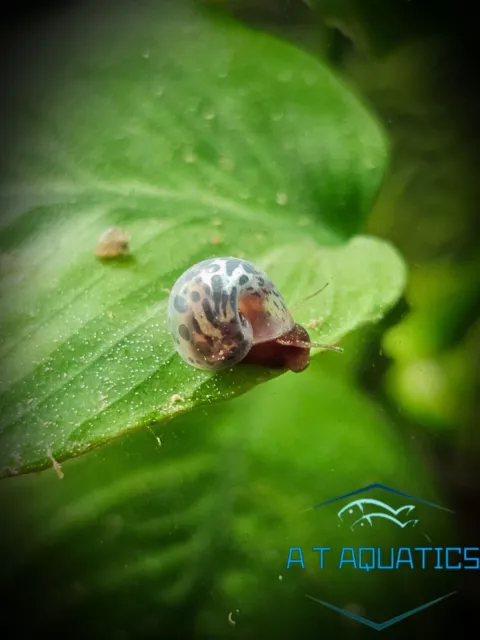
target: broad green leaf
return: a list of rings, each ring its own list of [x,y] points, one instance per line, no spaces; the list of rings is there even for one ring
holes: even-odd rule
[[[0,488],[0,510],[10,525],[2,530],[4,550],[3,571],[12,607],[28,599],[30,615],[40,632],[56,620],[66,628],[80,629],[79,637],[94,637],[102,627],[110,638],[152,637],[168,623],[179,638],[191,624],[196,628],[196,637],[224,637],[231,630],[226,617],[233,611],[240,637],[255,637],[259,628],[268,632],[267,637],[291,637],[300,628],[332,628],[331,637],[337,637],[345,621],[305,599],[305,586],[322,596],[325,592],[340,605],[358,601],[377,619],[394,604],[400,608],[403,600],[418,604],[429,599],[428,575],[399,583],[390,571],[374,571],[366,580],[364,572],[349,577],[335,570],[297,572],[284,568],[289,546],[349,546],[358,544],[348,527],[341,529],[335,511],[313,512],[311,506],[374,482],[382,482],[397,489],[443,504],[409,437],[406,441],[385,416],[340,376],[332,375],[326,358],[314,361],[308,376],[284,375],[230,402],[180,415],[173,424],[138,432],[63,465],[64,479],[59,481],[53,470],[4,481]],[[378,533],[381,547],[405,546],[408,533],[395,527]],[[422,513],[417,531],[424,546],[426,533],[438,545],[441,534]],[[442,576],[435,572],[436,588],[441,589]]]
[[[157,423],[202,404],[232,397],[273,376],[273,372],[240,366],[219,376],[197,371],[184,364],[175,353],[165,325],[167,291],[178,276],[194,262],[218,254],[246,257],[265,269],[291,305],[329,281],[327,290],[295,311],[297,322],[317,321],[311,339],[337,341],[360,325],[379,319],[400,296],[405,278],[403,261],[388,243],[358,235],[379,188],[387,154],[383,135],[372,116],[326,67],[288,44],[189,8],[189,4],[156,2],[126,10],[111,25],[108,14],[78,15],[62,32],[83,32],[81,42],[63,43],[62,59],[52,66],[50,87],[45,79],[20,100],[14,125],[22,132],[9,150],[2,188],[1,248],[2,264],[0,476],[37,470],[83,452],[136,428]],[[103,265],[93,255],[100,232],[113,225],[125,228],[132,238],[130,257]],[[173,394],[181,395],[182,402],[172,403]]]

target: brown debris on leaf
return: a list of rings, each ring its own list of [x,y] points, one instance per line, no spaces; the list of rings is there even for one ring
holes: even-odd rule
[[[123,255],[128,251],[130,239],[129,235],[125,230],[118,227],[110,227],[103,232],[100,237],[94,254],[99,258],[104,259],[114,258]]]

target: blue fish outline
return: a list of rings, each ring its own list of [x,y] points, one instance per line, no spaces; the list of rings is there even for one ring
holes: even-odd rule
[[[368,498],[363,498],[349,503],[340,510],[337,515],[342,521],[342,515],[347,509],[351,509],[354,507],[358,507],[363,515],[350,526],[351,531],[356,525],[366,520],[373,529],[373,518],[387,519],[402,528],[404,528],[411,523],[413,527],[420,521],[417,519],[413,519],[402,522],[398,518],[394,517],[405,511],[409,514],[416,507],[413,505],[405,505],[397,509],[396,509],[381,501]],[[365,514],[364,509],[365,504],[375,505],[383,508],[391,514],[379,512]]]

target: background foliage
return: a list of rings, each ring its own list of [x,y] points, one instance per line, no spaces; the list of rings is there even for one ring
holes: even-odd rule
[[[365,632],[303,601],[303,581],[281,575],[284,551],[297,539],[313,540],[320,523],[297,514],[319,501],[376,481],[450,505],[459,510],[459,537],[469,537],[475,525],[464,506],[476,491],[470,475],[479,441],[475,428],[478,345],[478,246],[474,237],[478,185],[467,117],[459,121],[460,97],[447,96],[438,68],[455,77],[455,39],[444,35],[449,16],[440,10],[435,21],[399,1],[387,16],[375,2],[313,2],[265,2],[208,2],[216,11],[199,18],[178,9],[143,27],[136,8],[126,15],[133,26],[124,37],[106,41],[120,26],[97,19],[99,36],[75,44],[56,77],[28,85],[38,103],[30,113],[16,112],[18,135],[4,156],[2,226],[3,339],[1,465],[7,473],[40,469],[121,435],[116,441],[62,464],[60,482],[54,469],[2,480],[0,496],[4,526],[4,607],[28,601],[28,616],[17,622],[19,633],[66,627],[72,637],[151,638],[168,629],[168,637],[308,636],[312,628],[347,637]],[[343,341],[346,354],[320,354],[305,374],[278,376],[241,368],[220,379],[191,372],[174,357],[161,321],[166,289],[185,266],[220,250],[264,264],[292,305],[323,283],[327,271],[332,284],[322,295],[297,310],[300,322],[324,317],[312,338]],[[118,221],[133,231],[133,258],[111,266],[96,264],[91,252],[101,229]],[[363,604],[379,618],[378,599],[392,584],[381,573],[373,576]],[[319,577],[341,603],[350,604],[355,591],[332,575]],[[386,160],[386,136],[374,120],[377,113],[391,141],[391,161],[378,198]],[[448,608],[423,622],[430,633],[444,626]],[[405,266],[390,242],[407,258],[409,277],[405,296],[394,309],[405,284]],[[60,39],[43,58],[47,77]],[[350,91],[315,57],[326,60],[351,87]],[[338,532],[322,522],[322,539],[338,539]],[[417,632],[407,621],[389,635]],[[407,583],[394,596],[406,599],[413,587]],[[73,35],[77,13],[62,31]],[[184,402],[170,402],[178,391]]]

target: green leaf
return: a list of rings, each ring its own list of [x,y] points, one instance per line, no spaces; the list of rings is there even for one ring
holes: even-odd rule
[[[156,2],[117,13],[123,17],[112,22],[109,15],[77,15],[59,31],[84,33],[80,42],[64,42],[62,60],[51,66],[51,83],[38,83],[19,102],[15,124],[22,132],[10,150],[1,191],[4,214],[1,221],[2,281],[1,353],[3,368],[1,387],[0,477],[39,469],[84,452],[136,428],[160,422],[193,407],[238,395],[275,374],[247,366],[215,375],[187,367],[175,353],[165,325],[166,291],[180,274],[196,261],[218,254],[246,257],[265,269],[291,305],[329,281],[327,291],[297,309],[298,322],[323,319],[311,339],[335,342],[362,324],[379,319],[400,296],[405,278],[403,261],[391,246],[377,239],[357,236],[380,186],[387,158],[384,137],[372,116],[326,67],[289,45],[178,4]],[[93,256],[98,237],[109,225],[125,228],[132,238],[130,257],[102,264]],[[172,403],[173,394],[180,394],[182,402]]]
[[[305,599],[305,586],[320,596],[326,592],[336,603],[359,602],[382,618],[383,608],[401,610],[401,598],[416,606],[432,597],[426,574],[399,583],[390,571],[373,571],[367,582],[364,571],[351,576],[334,568],[301,572],[284,568],[290,546],[363,546],[359,533],[339,525],[336,510],[313,510],[311,506],[377,481],[439,504],[444,504],[414,448],[377,408],[339,375],[333,377],[327,359],[315,359],[307,376],[287,374],[229,402],[179,416],[176,423],[138,432],[63,465],[64,479],[59,481],[53,470],[4,481],[0,489],[0,511],[10,526],[3,529],[3,570],[13,609],[20,599],[30,602],[30,615],[40,631],[60,619],[66,628],[80,629],[79,637],[92,637],[97,628],[109,629],[109,637],[150,637],[168,619],[180,638],[185,625],[194,625],[200,637],[223,637],[228,630],[227,613],[240,608],[236,630],[253,638],[252,627],[270,631],[266,637],[276,637],[280,628],[288,638],[300,625],[335,626],[335,638],[343,620]],[[379,532],[374,545],[384,548],[407,545],[410,539],[405,531],[392,526]],[[423,547],[427,533],[440,545],[441,531],[422,510],[416,531]],[[438,595],[442,595],[440,581],[452,572],[433,572]]]

